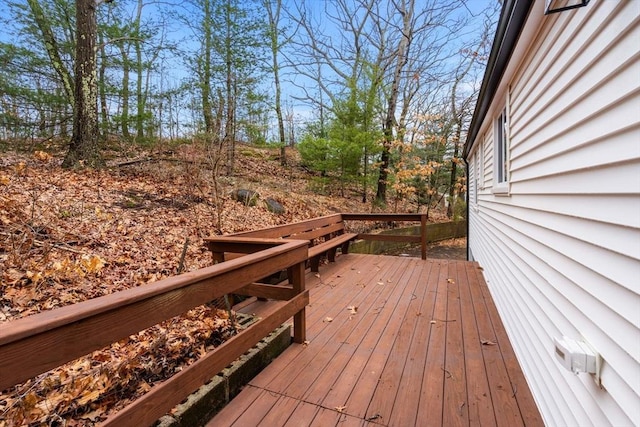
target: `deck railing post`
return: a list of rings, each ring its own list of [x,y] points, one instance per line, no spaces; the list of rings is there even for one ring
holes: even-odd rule
[[[211,252],[212,254],[212,260],[214,265],[220,263],[224,262],[225,260],[224,252],[221,252],[214,250],[213,246],[209,243],[206,245]]]
[[[421,235],[421,256],[422,260],[426,260],[427,256],[427,238],[426,233],[427,227],[426,229],[427,221],[427,215],[422,213],[421,218],[421,227],[420,231]]]
[[[290,280],[295,294],[299,294],[305,291],[305,263],[302,262],[295,265],[289,269],[291,275]],[[294,334],[293,338],[294,342],[302,344],[306,339],[306,311],[303,307],[298,313],[294,315]]]

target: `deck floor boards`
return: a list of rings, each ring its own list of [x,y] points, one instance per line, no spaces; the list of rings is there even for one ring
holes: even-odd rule
[[[208,425],[213,426],[431,426],[520,425],[539,426],[543,424],[478,266],[469,262],[349,254],[338,257],[337,262],[321,267],[320,274],[309,273],[306,278],[311,302],[307,309],[307,344],[293,344],[247,385]],[[259,306],[248,305],[244,311],[259,310]],[[357,307],[355,314],[347,307]]]

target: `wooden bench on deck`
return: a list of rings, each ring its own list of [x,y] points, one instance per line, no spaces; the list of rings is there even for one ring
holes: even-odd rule
[[[236,238],[274,238],[300,240],[309,241],[308,258],[311,270],[318,273],[321,256],[326,255],[329,262],[334,262],[338,246],[343,254],[348,253],[349,243],[359,235],[352,233],[346,233],[342,213],[330,215],[294,223],[250,231],[235,233],[223,236],[218,236],[204,239],[206,244],[213,254],[214,262],[217,263],[253,252],[251,245],[240,245]]]

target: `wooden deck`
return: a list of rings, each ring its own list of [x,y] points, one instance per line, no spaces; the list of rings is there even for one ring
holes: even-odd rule
[[[470,262],[348,254],[339,257],[337,262],[321,268],[319,276],[307,274],[307,287],[310,291],[310,304],[306,309],[308,343],[294,344],[246,386],[244,390],[207,425],[212,426],[355,426],[373,425],[396,426],[520,425],[537,426],[543,423],[521,371],[478,265]],[[248,305],[248,311],[259,309]]]

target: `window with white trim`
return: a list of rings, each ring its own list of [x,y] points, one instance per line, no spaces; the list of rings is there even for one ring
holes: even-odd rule
[[[508,148],[508,127],[507,112],[505,107],[496,119],[494,123],[494,178],[495,182],[493,191],[497,193],[504,193],[508,192],[509,173],[508,166],[509,161],[508,156],[509,151]]]
[[[485,186],[485,178],[484,174],[485,162],[485,143],[487,136],[485,134],[480,141],[480,145],[478,151],[478,185],[479,189],[483,190]]]
[[[480,187],[479,182],[480,184],[480,179],[479,156],[480,150],[478,150],[474,156],[474,169],[473,173],[474,177],[474,204],[477,205],[478,201],[478,195]]]
[[[469,165],[470,166],[469,171],[469,183],[471,186],[469,190],[472,197],[471,201],[473,202],[473,206],[477,205],[478,195],[478,187],[477,164],[477,152],[472,157],[471,161]]]

